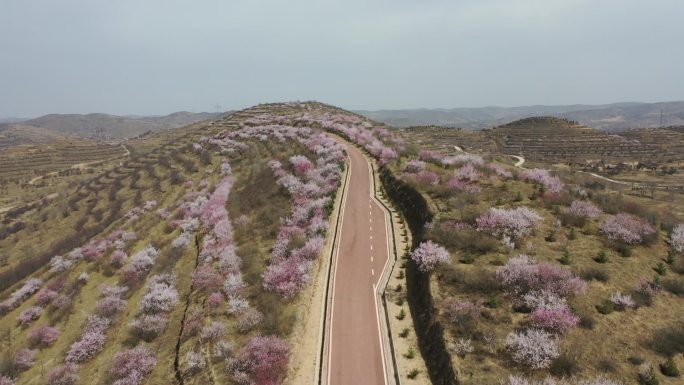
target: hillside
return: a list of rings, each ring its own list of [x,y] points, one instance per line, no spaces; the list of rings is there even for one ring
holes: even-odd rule
[[[67,135],[48,129],[21,124],[13,123],[15,124],[0,124],[0,150],[9,147],[24,144],[32,144],[49,143],[57,140],[61,140],[65,139]]]
[[[178,112],[165,116],[152,117],[120,116],[104,114],[89,114],[85,115],[73,114],[52,114],[21,122],[19,128],[28,126],[46,129],[67,135],[76,136],[83,138],[100,139],[116,139],[133,137],[149,131],[161,131],[184,126],[196,122],[210,119],[219,115],[215,113],[201,113]]]
[[[218,120],[150,135],[131,144],[135,151],[113,167],[69,184],[57,197],[4,213],[0,242],[0,330],[10,333],[0,341],[4,358],[0,370],[21,384],[43,384],[50,378],[70,379],[71,383],[107,384],[117,380],[137,383],[235,384],[256,379],[278,384],[285,378],[313,378],[315,368],[310,358],[316,351],[320,313],[309,314],[314,291],[310,284],[322,277],[321,253],[327,242],[332,211],[344,168],[345,154],[340,144],[321,133],[323,125],[369,129],[361,118],[318,103],[261,105],[229,115]],[[271,360],[254,362],[251,358],[267,356]],[[299,346],[304,339],[311,348]]]
[[[369,118],[397,127],[421,126],[434,125],[450,127],[461,127],[467,129],[482,129],[507,123],[519,119],[536,116],[553,116],[577,121],[587,126],[612,131],[641,127],[656,127],[661,126],[660,113],[663,109],[663,120],[666,125],[676,125],[684,123],[684,102],[666,102],[664,103],[620,103],[604,105],[531,106],[506,108],[500,107],[465,108],[443,109],[418,109],[396,110],[362,111],[356,111]]]

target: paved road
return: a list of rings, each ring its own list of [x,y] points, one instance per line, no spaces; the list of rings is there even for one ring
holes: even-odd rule
[[[388,236],[385,212],[371,197],[371,167],[367,160],[357,148],[347,145],[350,161],[348,189],[342,208],[342,215],[336,261],[333,272],[333,284],[331,310],[329,358],[328,367],[328,383],[332,385],[373,384],[386,384],[386,378],[375,292],[375,287],[378,283],[388,260]]]

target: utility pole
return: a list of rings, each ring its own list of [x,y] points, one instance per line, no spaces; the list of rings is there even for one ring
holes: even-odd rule
[[[219,104],[217,104],[215,105],[216,113],[219,113],[221,108],[221,105]]]

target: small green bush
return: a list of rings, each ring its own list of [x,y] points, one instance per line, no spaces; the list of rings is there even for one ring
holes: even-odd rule
[[[667,270],[667,269],[664,263],[663,262],[659,262],[654,269],[658,274],[662,276],[666,274]]]
[[[667,361],[666,361],[660,365],[660,369],[662,374],[669,377],[678,377],[680,376],[680,372],[678,367],[676,363],[671,356]]]
[[[614,307],[613,303],[609,300],[604,300],[601,304],[596,306],[597,311],[602,314],[606,315],[611,313],[614,311]]]
[[[575,240],[577,237],[576,232],[574,227],[572,228],[571,228],[569,233],[568,234],[567,238],[570,240]]]
[[[408,328],[404,328],[399,334],[399,337],[404,338],[405,338],[409,335],[410,331]]]
[[[544,238],[546,242],[555,242],[556,240],[556,231],[552,229],[552,230],[549,231],[545,238]]]
[[[618,249],[618,251],[621,257],[626,257],[624,258],[631,257],[632,253],[632,249],[629,246],[625,245],[621,245]]]
[[[407,353],[404,354],[404,357],[408,359],[413,359],[415,356],[415,349],[412,347],[410,347]]]
[[[458,260],[462,263],[465,264],[470,264],[474,263],[475,259],[475,258],[472,254],[466,253]]]
[[[564,250],[563,254],[559,261],[563,265],[569,265],[572,263],[572,259],[569,251],[567,249],[565,250]]]
[[[407,313],[403,310],[405,309],[401,309],[401,310],[397,316],[395,317],[399,320],[403,320],[405,318],[406,314]]]
[[[602,250],[603,251],[600,251],[594,259],[595,262],[603,264],[608,262],[608,258],[606,252]]]
[[[407,375],[408,378],[411,379],[415,379],[418,375],[420,372],[420,370],[416,369],[412,369]]]

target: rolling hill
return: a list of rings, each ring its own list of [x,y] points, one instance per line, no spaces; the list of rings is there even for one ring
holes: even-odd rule
[[[684,102],[675,102],[657,103],[620,103],[600,105],[532,106],[506,108],[500,107],[465,108],[443,109],[417,109],[366,111],[357,111],[360,115],[395,126],[401,127],[435,125],[451,127],[460,127],[468,129],[479,129],[499,125],[522,118],[537,116],[551,116],[575,120],[585,125],[609,131],[618,131],[630,128],[645,127],[658,127],[664,125],[679,125],[684,124]],[[660,120],[661,109],[663,113],[663,120],[662,125]]]

